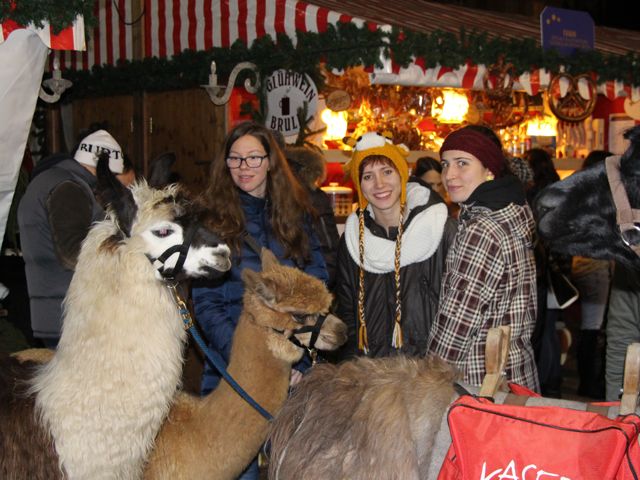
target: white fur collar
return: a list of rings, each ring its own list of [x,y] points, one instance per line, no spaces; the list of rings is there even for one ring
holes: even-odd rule
[[[402,239],[400,263],[401,267],[426,260],[435,252],[440,243],[448,213],[445,203],[437,203],[421,212],[413,218],[403,233]],[[394,271],[395,242],[372,234],[365,226],[364,241],[365,248],[364,257],[364,271],[380,274]],[[347,219],[345,227],[345,238],[348,250],[355,263],[359,264],[358,214],[354,212]],[[405,219],[411,210],[428,202],[430,193],[429,189],[416,183],[408,183],[407,188],[407,210],[405,214]],[[370,205],[366,206],[373,218],[373,211]]]

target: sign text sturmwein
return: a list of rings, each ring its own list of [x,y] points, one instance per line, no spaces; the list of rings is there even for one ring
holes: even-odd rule
[[[276,71],[268,77],[265,84],[267,95],[267,110],[266,126],[271,129],[280,131],[285,136],[297,133],[300,129],[299,121],[297,115],[298,109],[302,108],[307,102],[307,116],[314,116],[316,111],[318,94],[316,86],[308,75],[281,69]]]

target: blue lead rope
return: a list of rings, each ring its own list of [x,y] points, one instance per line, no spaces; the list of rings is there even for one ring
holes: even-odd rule
[[[168,288],[172,291],[173,295],[184,324],[185,329],[188,331],[208,360],[235,391],[268,421],[273,420],[273,416],[259,404],[231,377],[226,368],[226,363],[218,352],[210,350],[206,345],[196,328],[194,324],[189,311],[175,289],[175,285],[167,284]]]

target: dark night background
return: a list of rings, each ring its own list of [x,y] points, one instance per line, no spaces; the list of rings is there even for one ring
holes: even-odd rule
[[[534,0],[436,0],[440,3],[455,4],[467,7],[533,16],[538,17],[545,6],[550,6],[569,9],[586,11],[590,14],[597,26],[603,26],[633,30],[640,30],[640,21],[635,13],[635,8],[630,7],[638,0],[629,0],[625,2],[621,0],[562,0],[558,1],[550,0],[542,1]]]

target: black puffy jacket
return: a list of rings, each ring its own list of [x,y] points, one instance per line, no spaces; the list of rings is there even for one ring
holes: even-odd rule
[[[410,212],[405,223],[401,248],[420,248],[430,242],[437,242],[437,248],[428,258],[402,266],[400,270],[403,346],[400,352],[414,356],[425,354],[429,330],[438,310],[440,288],[445,266],[445,259],[456,232],[457,222],[446,214],[443,219],[442,207],[446,213],[446,206],[441,198],[422,185],[415,183],[413,189],[431,192],[426,203],[412,206],[412,192],[408,191],[408,205]],[[365,270],[365,297],[364,301],[369,351],[369,356],[376,357],[392,355],[399,352],[391,344],[396,303],[394,271],[375,273]],[[350,234],[357,236],[357,212],[348,223],[338,249],[338,266],[335,292],[336,298],[336,313],[349,327],[349,339],[337,356],[341,359],[357,354],[357,317],[359,270],[356,250],[352,245],[350,253],[347,238]],[[366,209],[365,214],[365,228],[371,235],[395,244],[396,231],[392,231],[388,237],[384,228],[380,227]],[[376,253],[374,242],[365,241],[365,252]],[[441,230],[440,238],[426,240],[431,230]],[[412,222],[419,223],[414,229],[410,229]],[[436,205],[442,205],[437,209],[432,209]]]

